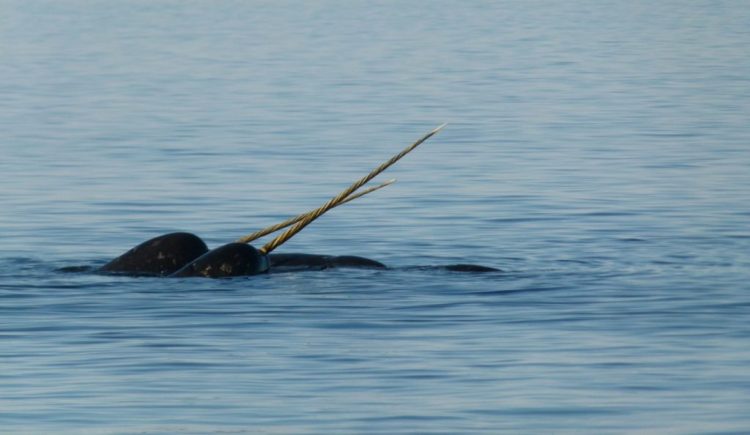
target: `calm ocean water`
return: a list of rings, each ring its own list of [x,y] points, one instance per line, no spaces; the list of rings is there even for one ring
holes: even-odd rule
[[[750,4],[743,1],[476,1],[282,1],[0,1],[0,433],[140,434],[205,433],[347,434],[644,433],[741,434],[750,430]],[[60,272],[62,267],[102,264],[142,241],[173,230],[193,231],[215,246],[316,206],[443,121],[450,126],[379,178],[399,178],[397,184],[328,213],[277,251],[368,256],[394,268],[386,271],[339,269],[222,280],[136,278]],[[504,273],[470,274],[410,268],[470,262],[504,269]]]

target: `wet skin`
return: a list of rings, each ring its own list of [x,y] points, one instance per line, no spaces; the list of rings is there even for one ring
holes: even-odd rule
[[[271,269],[277,269],[282,268],[286,270],[290,270],[303,269],[307,270],[314,269],[323,269],[339,267],[367,268],[378,269],[386,269],[385,265],[374,260],[356,256],[339,256],[319,255],[295,253],[289,253],[285,254],[270,254],[269,256]]]
[[[239,243],[230,243],[210,251],[190,262],[169,276],[174,277],[206,277],[213,278],[256,275],[267,272],[269,268],[269,262],[267,256],[263,255],[250,245]]]
[[[167,234],[150,239],[136,246],[103,266],[100,270],[106,272],[120,273],[131,275],[158,276],[167,276],[177,271],[190,262],[210,251],[205,243],[196,235],[183,232],[176,232]]]

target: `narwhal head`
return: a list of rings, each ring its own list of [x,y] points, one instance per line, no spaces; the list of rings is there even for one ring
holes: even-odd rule
[[[170,275],[172,277],[205,277],[216,278],[255,275],[268,272],[269,266],[268,258],[251,245],[243,243],[230,243],[209,251]]]

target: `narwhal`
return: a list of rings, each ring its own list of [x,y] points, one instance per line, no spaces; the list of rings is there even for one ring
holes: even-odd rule
[[[236,241],[216,249],[209,258],[212,263],[219,257],[223,260],[215,274],[225,277],[229,267],[233,273],[244,275],[253,275],[247,271],[260,270],[271,267],[280,267],[286,269],[320,269],[334,267],[356,267],[385,268],[384,264],[366,258],[354,256],[334,256],[290,253],[284,254],[270,254],[257,259],[258,250],[247,243],[296,223],[306,217],[307,212],[243,237]],[[181,271],[179,275],[174,274],[194,260],[210,252],[205,242],[195,234],[184,232],[174,232],[149,239],[102,266],[100,271],[132,275],[157,276],[191,276],[187,270]],[[338,205],[344,204],[394,183],[396,179],[392,179],[380,185],[363,190],[352,195]],[[203,270],[208,273],[210,269],[201,261],[190,270]]]
[[[215,278],[256,275],[268,272],[273,269],[346,267],[387,268],[384,264],[367,258],[354,256],[334,256],[303,254],[270,254],[277,248],[329,210],[335,207],[391,184],[393,180],[360,192],[356,191],[442,129],[445,123],[425,135],[335,196],[317,209],[248,235],[228,244],[210,250],[203,240],[191,233],[183,232],[170,233],[147,240],[101,267],[99,271],[119,274],[179,277],[206,277]],[[446,270],[482,272],[498,270],[493,268],[466,264],[443,266]],[[259,249],[252,246],[249,242],[288,226],[287,230]]]

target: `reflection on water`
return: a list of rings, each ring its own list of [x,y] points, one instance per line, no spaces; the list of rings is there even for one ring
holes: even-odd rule
[[[750,10],[730,1],[688,5],[675,2],[464,3],[444,2],[284,2],[5,2],[0,17],[0,235],[0,423],[9,433],[438,433],[643,432],[740,433],[749,425],[748,326],[750,139],[748,61]],[[172,231],[193,231],[214,247],[316,206],[443,121],[450,126],[386,173],[398,183],[326,214],[278,251],[367,256],[388,265],[390,270],[332,269],[224,280],[133,278],[59,269],[100,265],[146,239]],[[472,262],[505,270],[503,274],[468,274],[420,267]]]

